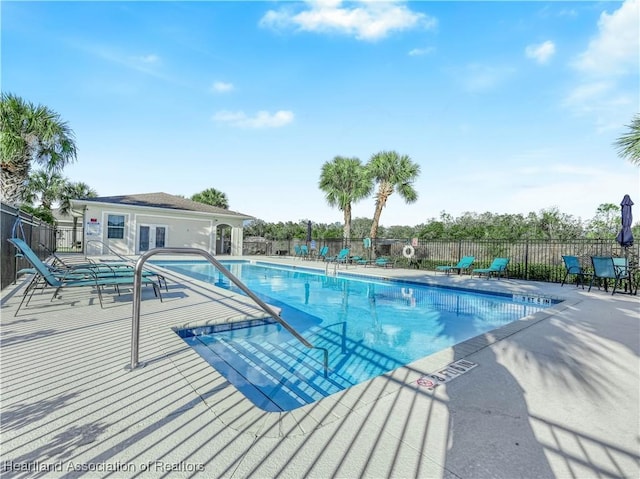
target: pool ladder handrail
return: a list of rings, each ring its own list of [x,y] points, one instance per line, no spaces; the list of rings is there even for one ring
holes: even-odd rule
[[[338,264],[337,261],[330,262],[328,260],[325,269],[325,276],[328,276],[329,272],[329,267],[332,262],[334,265],[333,276],[336,276],[337,274],[337,268]]]
[[[131,357],[130,371],[139,367],[139,347],[142,271],[144,263],[152,256],[159,254],[176,254],[199,255],[204,257],[260,307],[264,311],[279,323],[306,347],[312,349],[323,350],[324,376],[328,376],[328,349],[315,346],[304,338],[275,311],[258,297],[243,283],[225,267],[211,254],[204,250],[196,248],[185,248],[172,247],[168,248],[155,248],[146,252],[139,257],[135,264],[134,273],[133,303],[132,326]]]

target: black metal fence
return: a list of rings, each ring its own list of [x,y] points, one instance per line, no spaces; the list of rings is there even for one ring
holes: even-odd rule
[[[74,227],[70,226],[58,226],[56,228],[56,248],[58,252],[83,252],[83,246],[82,242],[83,234],[83,226],[78,226]]]
[[[614,239],[532,240],[509,241],[505,240],[432,240],[410,239],[375,239],[370,248],[365,248],[363,239],[352,239],[350,246],[350,255],[370,259],[382,256],[392,259],[397,267],[415,268],[433,270],[439,265],[454,265],[464,256],[475,256],[474,268],[487,268],[495,257],[506,257],[510,259],[508,274],[510,278],[551,282],[560,282],[565,273],[561,255],[571,255],[578,256],[585,267],[590,267],[590,256],[628,256],[632,265],[637,265],[640,254],[640,245],[637,244],[625,251]],[[307,243],[299,240],[245,242],[243,250],[245,255],[294,255],[295,246]],[[315,252],[325,245],[329,247],[329,255],[336,255],[346,244],[341,240],[315,240]],[[405,249],[410,244],[412,248],[412,258],[405,256]]]
[[[6,240],[13,236],[23,238],[42,260],[48,256],[46,249],[41,246],[41,243],[51,250],[55,250],[56,232],[54,226],[44,222],[16,208],[0,202],[0,235],[1,239],[0,252],[1,256],[0,279],[0,290],[14,282],[17,270],[30,267],[28,262],[18,255],[15,248]],[[19,224],[15,221],[20,218]]]
[[[342,239],[330,240],[314,240],[309,246],[316,252],[326,245],[329,249],[328,255],[336,255],[343,247],[350,246],[350,256],[359,256],[366,259],[373,259],[382,256],[392,259],[397,267],[415,268],[433,270],[439,265],[454,265],[464,256],[475,256],[475,268],[487,267],[495,257],[506,257],[510,259],[508,274],[510,278],[551,282],[561,282],[565,272],[562,261],[562,255],[577,255],[586,267],[590,266],[590,257],[599,255],[608,256],[628,256],[632,265],[637,265],[640,254],[640,243],[624,251],[614,239],[534,240],[509,241],[505,240],[435,240],[407,239],[378,239],[373,241],[370,248],[366,248],[363,239],[353,239],[347,246]],[[1,244],[0,249],[2,261],[0,280],[1,289],[14,282],[16,270],[29,266],[26,261],[17,256],[14,248],[6,240],[13,234],[20,234],[41,258],[47,258],[46,250],[41,244],[54,251],[82,251],[82,245],[73,238],[82,238],[81,226],[75,233],[63,227],[57,228],[11,206],[1,203]],[[244,241],[243,255],[270,255],[292,256],[296,245],[307,244],[300,240],[289,240],[273,241]],[[410,244],[413,254],[411,258],[405,256],[405,248]],[[14,226],[19,216],[22,226],[17,232]]]

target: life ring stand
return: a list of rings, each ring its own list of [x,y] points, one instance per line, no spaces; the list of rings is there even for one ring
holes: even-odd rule
[[[402,251],[403,256],[408,259],[412,259],[415,255],[415,250],[413,246],[411,245],[405,245]]]

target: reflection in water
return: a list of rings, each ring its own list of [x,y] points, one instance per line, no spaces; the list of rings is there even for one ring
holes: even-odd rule
[[[304,289],[305,287],[305,297],[304,304],[307,305],[309,304],[310,290],[310,284],[309,282],[305,282]]]

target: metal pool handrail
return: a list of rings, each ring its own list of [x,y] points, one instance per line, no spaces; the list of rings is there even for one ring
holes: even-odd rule
[[[155,248],[141,255],[136,262],[134,273],[133,305],[132,326],[131,359],[130,369],[133,370],[139,366],[139,345],[140,323],[141,290],[142,278],[142,268],[147,259],[157,254],[176,254],[199,255],[204,257],[232,282],[248,296],[263,310],[272,317],[279,323],[306,347],[312,349],[318,349],[323,351],[324,361],[324,376],[327,377],[328,373],[328,349],[321,347],[316,347],[304,338],[275,311],[254,294],[251,290],[226,268],[212,255],[208,252],[204,250],[196,248]]]

